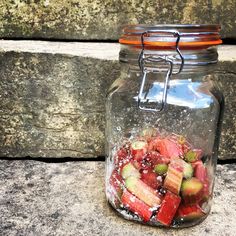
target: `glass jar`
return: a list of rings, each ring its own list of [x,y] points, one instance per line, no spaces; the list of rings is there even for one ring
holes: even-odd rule
[[[215,82],[214,71],[218,57],[216,45],[221,44],[218,25],[162,25],[153,26],[139,25],[130,25],[124,28],[124,33],[120,39],[121,47],[120,53],[121,71],[120,76],[112,85],[107,95],[106,112],[106,195],[109,202],[117,212],[125,218],[156,226],[177,227],[185,227],[194,225],[204,220],[210,212],[219,139],[223,108],[223,97]]]

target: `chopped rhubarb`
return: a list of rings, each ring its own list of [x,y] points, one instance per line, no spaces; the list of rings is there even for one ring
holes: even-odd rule
[[[122,187],[124,184],[124,180],[123,182],[122,178],[116,170],[113,170],[112,174],[111,175],[110,180],[109,182],[111,186],[115,189],[118,195],[120,195],[120,194],[122,191]]]
[[[182,144],[182,150],[184,154],[191,150],[191,147],[189,143],[188,142],[184,142],[186,143]]]
[[[211,180],[207,168],[202,161],[209,160],[201,157],[204,155],[201,149],[196,149],[194,145],[188,142],[185,136],[174,134],[169,135],[164,131],[160,134],[157,129],[147,128],[138,133],[136,137],[132,135],[131,140],[126,138],[115,154],[113,159],[114,169],[110,177],[108,185],[109,187],[106,192],[109,200],[112,205],[123,214],[123,212],[129,211],[133,217],[138,218],[134,214],[140,217],[143,222],[150,222],[150,224],[162,224],[166,226],[178,224],[182,224],[185,221],[198,221],[203,218],[208,210],[208,201],[210,194]]]
[[[186,162],[184,162],[184,171],[183,172],[184,178],[188,179],[192,177],[193,175],[193,169],[192,165]]]
[[[200,218],[204,216],[205,214],[202,210],[199,205],[195,204],[196,205],[183,205],[183,204],[179,206],[176,216],[177,219],[183,220],[191,220]]]
[[[142,161],[139,161],[136,160],[132,161],[133,166],[138,170],[140,171],[142,168]]]
[[[185,154],[184,159],[188,162],[192,163],[197,161],[201,159],[202,155],[202,150],[200,149],[192,149],[194,150],[190,150],[186,153]]]
[[[133,194],[126,190],[125,189],[121,198],[121,201],[125,207],[126,207],[131,211],[141,217],[145,222],[149,221],[152,215],[152,210],[151,212],[150,207],[133,195]]]
[[[209,197],[210,193],[208,192],[210,192],[209,187],[209,181],[207,171],[207,169],[202,162],[203,161],[198,161],[196,165],[195,164],[194,172],[194,176],[203,183],[203,198],[205,198],[205,199]]]
[[[140,161],[135,160],[133,161],[132,162],[136,169],[138,169],[140,171],[149,169],[153,166],[152,165],[148,158],[145,157],[145,158]]]
[[[124,165],[121,170],[121,175],[123,179],[127,179],[128,177],[133,176],[139,178],[140,178],[140,174],[139,172],[132,163],[128,163]]]
[[[109,180],[110,188],[110,193],[113,200],[113,202],[115,205],[119,205],[121,196],[123,191],[124,182],[123,182],[122,178],[116,170],[113,170],[112,174],[111,175]]]
[[[183,159],[176,157],[178,158],[172,158],[170,163],[169,166],[181,172],[185,171],[184,170],[185,161]]]
[[[161,185],[162,179],[159,179],[157,174],[155,173],[150,169],[145,169],[147,170],[143,170],[141,174],[141,180],[148,185],[154,189],[156,189]]]
[[[168,165],[166,164],[158,164],[156,165],[155,165],[154,169],[155,173],[157,173],[159,175],[163,175],[167,172],[168,168]]]
[[[151,207],[156,207],[160,205],[161,201],[160,197],[157,195],[156,191],[141,180],[137,178],[133,177],[128,177],[130,178],[126,179],[125,184],[126,188],[131,192],[137,197],[145,203]]]
[[[181,145],[187,144],[186,143],[186,138],[184,136],[180,135],[172,134],[172,136],[171,136],[173,140],[177,140],[177,142]]]
[[[183,156],[183,154],[184,154],[182,149],[182,145],[178,144],[176,141],[169,138],[163,138],[158,144],[158,150],[160,153],[162,155],[166,157],[171,158]]]
[[[184,180],[181,187],[181,192],[183,199],[186,204],[194,204],[198,202],[202,199],[203,195],[203,185],[201,181],[194,177],[193,177],[190,179]]]
[[[170,161],[170,159],[166,157],[161,155],[159,152],[155,151],[152,151],[148,153],[147,156],[148,160],[149,160],[153,167],[158,164],[168,164]]]
[[[197,155],[197,159],[200,160],[202,158],[203,154],[203,153],[202,149],[193,149],[193,150]]]
[[[148,143],[148,152],[155,151],[157,151],[158,150],[159,144],[161,141],[160,137],[154,137],[150,139]]]
[[[122,167],[124,165],[129,162],[130,162],[131,157],[129,153],[129,149],[128,151],[125,147],[123,147],[119,149],[116,154],[115,157],[114,163],[115,163],[117,170],[118,168],[119,172]]]
[[[134,158],[135,160],[140,161],[145,157],[145,155],[147,152],[148,145],[146,141],[138,140],[131,143],[131,154]]]
[[[195,165],[194,170],[194,176],[202,182],[206,182],[204,181],[208,178],[207,174],[207,170],[202,161],[198,161]]]
[[[181,198],[178,196],[168,191],[165,196],[163,200],[160,208],[157,215],[157,220],[164,225],[169,226],[171,223],[175,215],[181,201]]]
[[[181,187],[183,176],[183,171],[184,169],[183,164],[183,160],[179,158],[176,158],[172,159],[168,167],[167,174],[164,183],[164,187],[173,193],[177,195],[178,195]]]

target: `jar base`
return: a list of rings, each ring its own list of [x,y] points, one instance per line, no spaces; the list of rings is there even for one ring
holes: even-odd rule
[[[117,208],[108,198],[108,203],[112,209],[113,210],[121,217],[127,220],[133,221],[144,225],[149,225],[154,227],[171,228],[177,228],[175,229],[182,228],[186,228],[195,226],[201,223],[206,219],[209,214],[209,212],[205,214],[197,219],[185,220],[174,220],[172,224],[170,226],[166,226],[156,221],[154,214],[151,218],[150,221],[146,222],[142,222],[144,221],[138,216],[124,208]]]

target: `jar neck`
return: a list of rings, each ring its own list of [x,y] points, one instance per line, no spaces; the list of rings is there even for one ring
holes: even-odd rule
[[[217,48],[215,46],[207,48],[186,50],[187,49],[180,49],[181,54],[184,60],[182,72],[180,73],[190,73],[203,72],[208,73],[214,70],[214,66],[218,61],[218,57]],[[168,69],[169,65],[165,60],[158,60],[158,58],[165,58],[172,61],[173,65],[173,71],[178,71],[181,65],[182,61],[180,56],[175,49],[163,50],[150,48],[143,51],[145,60],[144,61],[144,66],[145,70],[150,70],[158,72],[164,72]],[[121,63],[125,63],[129,64],[130,69],[135,70],[140,70],[139,63],[139,56],[141,51],[140,47],[132,45],[121,45],[121,51],[120,49],[119,59]]]

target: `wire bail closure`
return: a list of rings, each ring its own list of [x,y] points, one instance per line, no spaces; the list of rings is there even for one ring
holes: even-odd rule
[[[172,30],[174,31],[166,30],[150,30],[143,32],[141,35],[141,41],[142,49],[139,55],[138,61],[140,69],[142,72],[142,79],[140,88],[138,96],[138,105],[139,109],[149,111],[161,112],[165,108],[167,99],[167,96],[169,81],[173,73],[173,75],[178,74],[182,71],[184,64],[184,58],[179,49],[180,34],[178,31]],[[147,74],[151,72],[144,68],[144,63],[145,61],[158,62],[165,62],[169,64],[169,68],[168,70],[165,78],[163,91],[162,96],[161,104],[160,108],[156,107],[157,108],[149,108],[141,105],[141,103],[144,103],[149,101],[149,99],[147,99],[148,91],[146,92],[144,96],[143,95],[144,86],[146,81],[147,75]],[[144,37],[148,35],[150,33],[168,33],[173,35],[173,37],[176,37],[175,47],[176,51],[180,57],[181,61],[181,64],[178,71],[174,73],[173,70],[173,59],[168,57],[167,55],[163,56],[157,56],[145,57],[144,50],[145,50]]]

